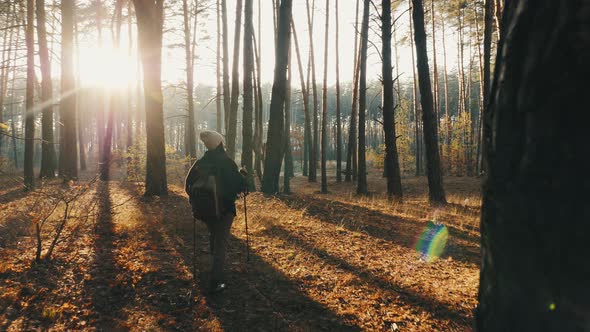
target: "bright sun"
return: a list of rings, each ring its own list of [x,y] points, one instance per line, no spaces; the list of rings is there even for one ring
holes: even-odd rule
[[[98,47],[80,48],[80,73],[81,85],[89,87],[122,88],[126,88],[128,84],[136,81],[137,73],[137,64],[135,59],[127,54],[127,50],[124,51],[109,47],[98,48]]]

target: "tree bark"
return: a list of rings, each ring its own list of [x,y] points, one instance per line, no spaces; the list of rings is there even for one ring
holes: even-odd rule
[[[336,26],[335,41],[335,45],[336,83],[336,180],[338,183],[342,182],[342,134],[341,111],[341,100],[339,64],[339,15],[338,0],[335,0],[335,22]]]
[[[389,198],[402,199],[402,193],[401,178],[396,138],[394,106],[394,90],[392,73],[393,69],[391,55],[392,57],[391,43],[392,35],[391,0],[382,0],[381,28],[382,48],[381,54],[383,59],[382,64],[382,98],[383,126],[385,138],[385,173],[387,177],[387,191]]]
[[[243,98],[243,113],[241,166],[245,166],[248,173],[247,177],[249,189],[255,191],[253,163],[253,131],[252,127],[253,121],[253,73],[254,69],[253,42],[253,0],[245,0],[244,15],[244,30],[243,61],[243,87],[244,91]]]
[[[327,167],[326,163],[327,145],[328,140],[327,137],[327,112],[328,114],[327,96],[328,88],[327,90],[328,56],[329,23],[329,0],[326,0],[325,30],[324,41],[324,63],[322,103],[322,113],[321,136],[321,193],[328,193],[327,180]]]
[[[362,25],[361,28],[360,46],[359,77],[359,123],[358,146],[358,171],[357,194],[368,194],[367,180],[366,159],[365,150],[366,152],[365,128],[366,98],[366,89],[367,61],[368,41],[369,19],[369,12],[370,0],[364,0]]]
[[[62,40],[61,71],[61,109],[60,114],[63,126],[63,140],[60,147],[60,153],[63,154],[63,175],[64,181],[68,181],[77,178],[77,143],[76,120],[76,104],[77,94],[75,90],[74,64],[73,49],[73,20],[75,13],[75,2],[72,0],[63,0],[61,5],[62,15]]]
[[[242,0],[237,0],[236,5],[236,18],[234,34],[234,48],[232,72],[231,102],[230,107],[228,131],[226,137],[227,153],[233,161],[235,157],[236,149],[237,125],[238,109],[239,87],[239,59],[241,23],[242,13]]]
[[[440,166],[440,159],[438,147],[438,136],[435,116],[433,108],[433,99],[430,80],[428,64],[426,38],[423,5],[422,0],[412,0],[413,4],[412,10],[414,25],[414,36],[416,48],[417,61],[422,109],[422,120],[424,127],[424,141],[426,150],[427,172],[429,188],[429,199],[432,204],[445,204],[446,201]]]
[[[306,0],[306,4],[308,25],[310,57],[312,85],[313,99],[313,108],[312,125],[313,127],[312,140],[309,157],[309,174],[308,178],[310,182],[317,182],[317,170],[318,152],[317,150],[319,141],[318,122],[318,95],[317,91],[314,48],[313,37],[313,8],[310,8],[309,4],[309,0]]]
[[[484,182],[481,226],[482,236],[482,264],[476,321],[477,331],[585,331],[590,325],[590,290],[587,286],[589,248],[586,235],[590,232],[588,220],[589,181],[585,174],[590,166],[588,159],[587,101],[590,40],[589,3],[584,1],[517,1],[506,2],[502,34],[490,96],[491,137],[486,149],[486,178]]]
[[[282,0],[279,9],[280,13],[278,27],[278,31],[277,46],[275,52],[275,67],[270,109],[269,127],[268,131],[264,164],[264,171],[262,183],[262,191],[267,194],[273,194],[279,192],[279,182],[281,163],[281,149],[284,126],[284,114],[283,109],[285,100],[286,86],[286,74],[288,62],[288,52],[290,41],[290,23],[292,7],[292,0]]]
[[[143,81],[146,116],[147,150],[146,167],[146,183],[145,196],[167,195],[166,162],[163,115],[163,102],[161,82],[161,60],[163,25],[163,0],[134,0],[135,10],[138,22],[138,40],[144,77]]]
[[[224,118],[221,104],[222,100],[221,98],[223,94],[222,79],[221,77],[222,73],[221,65],[222,61],[221,48],[221,12],[220,8],[221,4],[220,0],[216,0],[216,66],[216,95],[217,93],[216,102],[216,131],[219,133],[223,133],[223,129],[224,125],[223,122]]]
[[[194,55],[191,50],[191,42],[190,19],[187,0],[183,0],[183,20],[185,43],[186,72],[187,86],[187,94],[188,114],[187,123],[185,129],[185,156],[190,157],[191,161],[196,159],[196,136],[195,131],[194,96],[194,74],[193,61]],[[195,7],[195,20],[197,20],[197,10]]]
[[[223,64],[222,68],[223,72],[223,96],[224,112],[224,116],[225,136],[228,133],[229,119],[231,100],[231,93],[229,79],[229,63],[228,40],[228,36],[227,9],[226,0],[221,0],[222,33]]]
[[[353,93],[351,109],[351,114],[349,124],[349,134],[347,152],[347,158],[345,180],[347,182],[356,180],[357,166],[357,129],[358,107],[358,83],[359,67],[358,63],[360,58],[360,53],[358,49],[358,34],[359,36],[358,26],[359,0],[356,0],[355,23],[354,25],[355,29],[354,55],[353,82],[353,88],[352,86]]]
[[[485,0],[484,15],[484,33],[483,48],[484,52],[483,59],[483,98],[482,125],[482,163],[480,169],[484,173],[486,164],[484,160],[486,155],[485,151],[486,145],[490,143],[491,135],[491,115],[489,112],[491,75],[491,48],[492,26],[492,10],[493,0]]]
[[[25,37],[27,53],[27,67],[26,90],[25,104],[26,108],[25,115],[25,141],[24,164],[24,185],[29,191],[35,188],[33,169],[34,147],[35,121],[34,120],[34,78],[35,74],[34,63],[34,0],[27,0],[26,23],[26,31]]]
[[[53,127],[52,85],[51,74],[51,64],[49,60],[49,52],[47,44],[46,19],[45,10],[45,0],[36,0],[37,29],[39,50],[39,55],[41,74],[41,102],[44,106],[42,110],[42,155],[41,162],[40,177],[54,177],[56,168],[56,155],[54,146]]]

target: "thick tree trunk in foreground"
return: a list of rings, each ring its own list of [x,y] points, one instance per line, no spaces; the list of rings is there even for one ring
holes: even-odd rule
[[[357,131],[358,109],[358,74],[359,76],[358,67],[359,69],[358,63],[360,58],[358,48],[358,22],[359,0],[356,0],[355,23],[354,25],[355,29],[354,54],[353,77],[353,88],[352,86],[353,93],[351,109],[351,114],[349,124],[349,128],[347,150],[347,157],[345,181],[348,182],[356,180],[357,164]]]
[[[248,184],[251,191],[255,190],[254,182],[253,157],[253,131],[252,127],[253,121],[253,76],[254,66],[253,43],[253,0],[245,0],[244,27],[243,64],[243,87],[244,91],[243,98],[243,110],[242,143],[241,165],[246,167],[248,174]]]
[[[319,139],[318,130],[318,98],[315,69],[315,59],[313,39],[313,8],[310,9],[309,0],[306,0],[306,4],[308,25],[308,30],[310,42],[309,46],[310,52],[311,75],[312,83],[311,81],[313,96],[312,135],[312,140],[309,151],[309,174],[308,178],[310,182],[317,182],[317,176],[318,146]]]
[[[145,109],[146,113],[147,152],[146,165],[146,185],[145,196],[167,195],[166,163],[163,112],[163,102],[161,82],[161,59],[163,24],[163,0],[134,0],[135,10],[138,22],[138,39],[144,78],[143,82],[144,86]]]
[[[414,25],[414,34],[417,58],[417,65],[421,98],[422,110],[422,117],[427,166],[427,173],[429,188],[429,199],[432,204],[444,204],[446,201],[443,185],[440,163],[436,117],[434,113],[432,92],[428,64],[426,38],[424,19],[423,5],[422,0],[413,0],[413,6],[412,10]]]
[[[75,13],[75,0],[63,0],[61,4],[62,16],[62,44],[61,67],[61,109],[60,114],[63,127],[63,140],[60,146],[60,152],[63,156],[63,175],[64,181],[68,181],[77,178],[77,143],[76,120],[76,102],[77,94],[75,90],[73,39],[73,32],[74,24],[73,20]]]
[[[30,190],[34,188],[33,160],[34,154],[34,135],[35,131],[34,110],[34,77],[35,73],[34,64],[34,0],[27,0],[27,13],[25,38],[27,53],[27,67],[26,90],[25,104],[26,108],[25,113],[25,140],[24,163],[24,184],[27,189]]]
[[[338,0],[335,0],[335,17],[336,23],[335,44],[336,60],[335,58],[336,70],[336,182],[342,182],[342,134],[341,111],[341,101],[339,65],[339,17]]]
[[[507,2],[504,15],[502,40],[496,65],[489,110],[492,135],[486,149],[487,174],[484,183],[481,227],[482,235],[482,267],[480,276],[479,305],[476,312],[477,331],[587,331],[590,324],[590,290],[588,284],[590,248],[587,239],[590,229],[589,218],[590,180],[586,174],[590,166],[587,158],[589,138],[586,120],[590,49],[590,4],[585,1],[517,1]]]
[[[394,108],[394,89],[393,84],[391,40],[392,35],[391,20],[391,0],[382,0],[382,8],[381,23],[382,31],[381,35],[382,41],[382,80],[383,84],[382,99],[383,123],[386,150],[385,159],[385,173],[387,177],[387,192],[389,197],[396,198],[402,198],[402,193],[401,178],[396,138]]]
[[[361,54],[359,64],[360,68],[359,77],[359,124],[358,147],[358,171],[357,194],[368,194],[367,181],[366,156],[365,153],[366,149],[365,142],[365,122],[366,100],[366,89],[367,60],[368,40],[369,18],[369,12],[370,0],[364,0],[363,18],[362,22],[360,42],[361,42],[360,51]]]
[[[281,154],[284,120],[284,114],[283,109],[285,100],[286,88],[286,79],[290,38],[290,25],[292,5],[292,0],[281,0],[278,31],[277,46],[275,52],[275,66],[270,109],[270,115],[264,164],[264,171],[262,183],[262,191],[267,194],[273,194],[279,192],[279,182],[281,163]]]
[[[56,155],[54,143],[53,126],[53,108],[52,91],[53,89],[51,75],[51,67],[47,42],[45,4],[45,0],[36,0],[37,29],[39,49],[39,55],[41,74],[41,102],[44,106],[42,110],[42,157],[40,173],[40,177],[54,177],[56,169]]]

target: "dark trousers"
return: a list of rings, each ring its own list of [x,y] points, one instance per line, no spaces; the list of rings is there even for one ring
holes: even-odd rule
[[[235,215],[231,212],[225,214],[218,220],[212,220],[205,222],[209,231],[210,248],[212,259],[211,284],[214,285],[217,283],[222,282],[224,277],[224,270],[227,247],[228,245],[231,228]]]

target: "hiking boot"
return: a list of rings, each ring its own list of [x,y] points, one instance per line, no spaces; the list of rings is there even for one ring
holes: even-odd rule
[[[227,287],[225,283],[223,282],[215,282],[210,285],[209,294],[215,294],[223,292]]]

